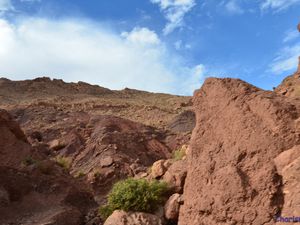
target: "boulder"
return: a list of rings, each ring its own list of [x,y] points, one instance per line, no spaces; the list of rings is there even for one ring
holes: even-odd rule
[[[174,191],[178,193],[182,193],[187,173],[186,160],[178,160],[180,161],[175,161],[168,169],[163,176],[162,179],[169,184],[169,185]]]
[[[177,193],[175,193],[169,198],[164,207],[164,212],[165,217],[167,220],[176,221],[178,220],[180,204],[181,204],[181,195]]]
[[[100,159],[100,163],[101,167],[107,167],[111,166],[114,162],[113,158],[110,156],[106,156]]]
[[[163,176],[167,169],[164,164],[165,162],[165,160],[159,160],[155,162],[154,162],[151,168],[151,177],[155,179],[159,178]]]
[[[193,132],[190,147],[190,152],[187,157],[188,171],[184,189],[184,204],[180,208],[179,225],[222,224],[254,225],[269,224],[274,224],[274,217],[281,215],[286,207],[290,209],[299,209],[299,203],[291,198],[297,199],[297,178],[296,167],[297,159],[289,156],[284,157],[290,167],[282,170],[282,176],[276,166],[274,160],[277,156],[299,144],[300,125],[297,121],[300,114],[300,102],[296,99],[290,99],[276,93],[262,90],[237,79],[224,79],[208,78],[202,88],[194,93],[194,108],[196,115],[196,126]],[[292,192],[289,197],[285,194],[285,190]]]
[[[154,215],[146,213],[136,212],[127,212],[119,210],[115,210],[112,215],[108,217],[109,218],[105,221],[104,225],[161,225],[163,224],[162,220],[158,217]]]
[[[59,139],[55,139],[48,143],[50,149],[54,150],[55,151],[62,149],[66,146],[66,144],[60,140]]]

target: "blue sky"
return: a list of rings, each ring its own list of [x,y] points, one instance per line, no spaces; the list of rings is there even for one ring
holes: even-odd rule
[[[44,76],[63,79],[67,81],[84,81],[115,89],[127,87],[157,92],[189,95],[202,84],[205,78],[211,76],[240,78],[261,88],[268,89],[278,85],[283,78],[296,70],[300,53],[300,35],[295,28],[300,20],[300,0],[138,0],[0,0],[0,76],[18,80]]]

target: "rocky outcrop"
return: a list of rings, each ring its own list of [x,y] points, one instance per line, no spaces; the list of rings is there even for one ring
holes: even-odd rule
[[[104,225],[161,225],[163,224],[162,220],[158,217],[154,215],[146,213],[134,212],[127,212],[119,210],[115,210],[112,215],[108,217],[109,218],[105,221]]]
[[[167,183],[168,183],[169,187],[173,189],[174,192],[178,193],[182,193],[185,182],[187,171],[186,160],[179,160],[172,163],[172,164],[165,173],[161,179]]]
[[[32,147],[28,142],[19,126],[6,111],[1,110],[0,113],[0,213],[0,224],[23,224],[28,225],[37,224],[77,225],[84,222],[84,216],[91,209],[97,206],[88,187],[84,183],[77,181],[52,161],[48,160],[46,156]]]
[[[274,91],[282,95],[290,97],[299,97],[300,95],[300,57],[299,55],[299,60],[298,67],[297,71],[292,75],[289,76],[285,78],[279,86],[274,89]]]
[[[178,132],[192,132],[195,126],[195,114],[193,111],[189,110],[187,110],[176,116],[175,116],[169,124],[168,127],[171,131]]]
[[[138,173],[145,172],[150,165],[158,159],[167,158],[171,155],[170,150],[163,142],[164,135],[152,127],[114,116],[103,116],[92,117],[89,123],[94,125],[94,129],[89,139],[81,150],[64,156],[72,157],[73,161],[71,171],[74,175],[80,172],[87,174],[93,184],[95,190],[100,194],[106,194],[110,189],[112,184],[116,181],[131,176],[137,175]],[[64,149],[62,149],[62,154],[64,154]]]
[[[274,217],[281,216],[293,216],[289,213],[297,213],[291,209],[299,209],[299,202],[293,199],[298,195],[296,190],[299,186],[296,170],[299,157],[298,148],[289,153],[285,152],[300,144],[300,131],[299,116],[300,104],[299,100],[289,99],[275,93],[261,90],[240,80],[232,79],[218,79],[208,78],[201,89],[194,93],[194,107],[196,114],[196,127],[193,132],[189,153],[187,157],[188,163],[188,172],[184,189],[184,205],[180,208],[179,225],[232,224],[251,224],[255,225],[274,224]],[[286,163],[276,165],[276,157],[283,157]],[[293,192],[285,195],[285,190]],[[286,156],[280,156],[280,154],[289,154]]]
[[[21,163],[31,152],[31,147],[28,143],[26,138],[23,132],[18,125],[12,118],[5,110],[0,110],[0,165],[5,166],[16,167],[20,167]]]

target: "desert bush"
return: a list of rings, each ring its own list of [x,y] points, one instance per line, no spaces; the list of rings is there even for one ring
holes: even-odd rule
[[[104,206],[99,209],[99,212],[102,218],[106,218],[115,210],[134,211],[151,213],[155,211],[160,204],[164,203],[166,194],[168,193],[169,188],[165,182],[153,181],[149,181],[142,179],[137,179],[129,178],[115,184],[112,189],[108,196],[108,203]]]
[[[179,149],[175,150],[172,154],[172,159],[174,159],[176,161],[183,159],[183,157],[187,156],[186,155],[186,147],[182,146],[184,147],[182,147]]]
[[[70,159],[65,157],[59,156],[58,155],[55,159],[56,163],[60,166],[66,170],[69,170],[71,165],[71,163]]]

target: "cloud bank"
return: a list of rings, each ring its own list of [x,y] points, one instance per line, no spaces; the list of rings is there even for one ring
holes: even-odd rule
[[[38,18],[27,18],[13,24],[6,20],[0,18],[0,76],[16,79],[33,78],[39,76],[49,76],[53,78],[62,78],[67,81],[84,81],[114,89],[121,89],[127,87],[157,92],[180,94],[191,94],[195,88],[199,88],[204,76],[204,65],[187,66],[176,53],[172,53],[158,37],[156,33],[146,28],[137,28],[121,34],[108,30],[99,24],[94,22],[71,19],[56,21]]]

